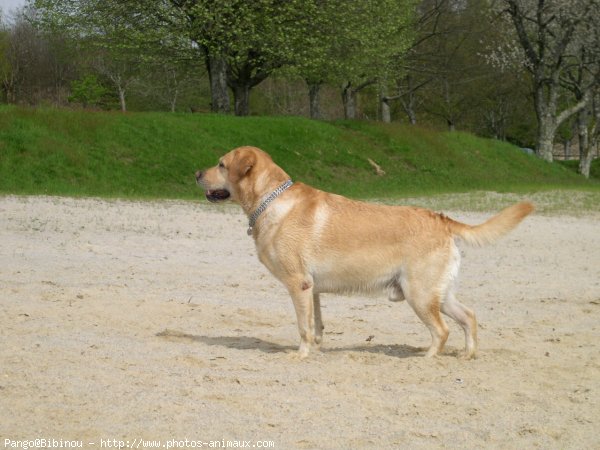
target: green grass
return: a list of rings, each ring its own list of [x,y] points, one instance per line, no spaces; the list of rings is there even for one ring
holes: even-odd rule
[[[590,179],[600,182],[600,159],[597,159],[592,162],[590,170]],[[568,168],[573,172],[576,173],[578,169],[579,165],[579,160],[570,160],[568,161],[560,161],[560,164]]]
[[[523,153],[514,146],[464,133],[444,133],[418,127],[368,122],[324,122],[295,117],[238,117],[203,114],[141,113],[120,113],[0,107],[0,193],[143,198],[198,198],[200,194],[193,177],[194,170],[215,165],[218,157],[236,146],[253,145],[263,148],[296,180],[301,180],[322,189],[358,198],[390,198],[472,191],[526,192],[571,189],[598,192],[600,188],[598,179],[587,181],[563,165],[546,163]],[[386,171],[385,177],[376,175],[366,158],[371,158]]]

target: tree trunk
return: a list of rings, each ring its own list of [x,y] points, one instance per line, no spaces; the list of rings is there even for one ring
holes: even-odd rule
[[[592,109],[594,118],[593,121],[593,125],[590,131],[590,153],[593,160],[594,157],[594,153],[596,157],[600,157],[600,104],[600,92],[597,92],[597,96],[592,105]]]
[[[122,112],[126,112],[127,110],[126,106],[125,89],[120,86],[118,87],[118,91],[120,106]]]
[[[322,83],[308,83],[309,87],[309,104],[310,118],[313,119],[318,119],[316,120],[322,119],[322,114],[320,108],[320,92]]]
[[[540,158],[553,163],[553,146],[555,134],[558,127],[567,117],[558,119],[556,115],[556,105],[554,104],[547,105],[545,101],[538,92],[535,99],[536,104],[537,130],[536,155]],[[542,87],[537,90],[541,91]]]
[[[541,158],[549,162],[553,162],[553,142],[554,132],[547,129],[540,129],[538,132],[538,137],[536,149],[536,154]]]
[[[377,81],[372,79],[371,80],[367,80],[355,87],[352,86],[352,82],[348,81],[343,86],[342,94],[342,98],[344,106],[345,116],[346,119],[356,119],[356,112],[357,94],[363,89],[375,83]]]
[[[387,123],[391,123],[391,112],[390,108],[389,101],[386,97],[382,97],[380,101],[381,117],[382,122]]]
[[[229,65],[227,69],[227,85],[232,89],[234,97],[234,102],[235,114],[238,116],[245,116],[249,115],[249,101],[251,89],[261,83],[271,74],[271,70],[262,70],[251,62],[248,61],[236,66]]]
[[[176,88],[171,98],[170,105],[171,112],[173,112],[173,114],[176,110],[176,107],[178,95],[178,91]]]
[[[565,139],[563,145],[564,143],[564,158],[565,160],[569,160],[570,159],[570,155],[571,139]]]
[[[250,86],[247,84],[235,84],[233,87],[234,100],[235,110],[235,115],[240,116],[245,116],[249,115],[249,106]]]
[[[17,89],[15,76],[14,71],[6,74],[2,83],[2,87],[4,92],[5,99],[7,104],[12,104],[16,103],[17,97]]]
[[[538,126],[537,135],[536,152],[537,156],[549,162],[553,162],[553,144],[556,128],[554,119],[550,114],[538,114]]]
[[[586,107],[577,113],[577,124],[579,143],[579,165],[578,172],[586,178],[589,178],[592,159],[593,155],[590,146],[588,128],[588,111]]]
[[[415,113],[416,93],[415,95],[416,90],[419,86],[415,88],[413,85],[413,79],[409,73],[406,77],[406,95],[403,97],[401,97],[401,103],[411,125],[416,125],[417,121],[416,112]]]
[[[407,102],[407,103],[404,109],[408,116],[410,124],[412,125],[416,125],[417,123],[417,119],[415,111],[412,102]]]
[[[342,92],[342,97],[344,109],[344,115],[346,119],[356,119],[356,91],[352,87],[351,83],[349,82],[344,85]]]
[[[179,92],[179,81],[177,77],[176,69],[169,69],[166,75],[171,78],[172,83],[168,83],[168,91],[169,97],[170,111],[175,113]]]
[[[390,98],[388,94],[386,79],[384,79],[379,81],[379,111],[380,117],[382,122],[387,123],[391,123],[391,117]]]
[[[224,58],[207,56],[206,61],[209,77],[211,96],[211,112],[227,114],[230,112],[230,101],[227,83],[227,63]]]
[[[590,146],[588,146],[584,154],[580,154],[579,169],[579,173],[585,177],[585,178],[589,178],[591,165],[593,158],[593,154],[592,150]]]
[[[586,91],[581,97],[575,105],[563,110],[557,115],[558,89],[558,80],[555,84],[548,87],[548,93],[545,92],[543,84],[540,82],[536,87],[534,98],[537,119],[538,125],[536,151],[537,156],[549,162],[553,162],[553,142],[556,131],[561,124],[570,117],[585,108],[590,100],[590,92]]]
[[[9,89],[5,83],[3,83],[2,86],[2,103],[10,103],[9,100]]]

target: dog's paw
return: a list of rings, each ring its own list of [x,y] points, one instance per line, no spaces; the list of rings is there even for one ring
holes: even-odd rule
[[[288,352],[287,356],[290,360],[295,361],[303,361],[307,359],[309,355],[308,353],[297,351],[293,351],[289,353]]]
[[[466,361],[476,359],[476,356],[475,351],[465,351],[460,354],[460,359]]]
[[[300,360],[305,359],[309,356],[311,348],[310,344],[303,342],[302,341],[298,349],[294,354],[296,359]]]
[[[309,356],[313,356],[322,354],[321,351],[321,343],[316,342],[311,345],[309,344],[301,343],[301,344],[297,351],[289,353],[290,357],[295,360],[306,360]]]

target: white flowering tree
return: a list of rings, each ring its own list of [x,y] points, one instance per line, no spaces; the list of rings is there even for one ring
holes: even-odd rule
[[[599,28],[600,0],[497,0],[494,5],[510,22],[514,30],[514,40],[505,44],[501,50],[495,55],[497,60],[504,63],[516,62],[524,66],[531,74],[533,95],[538,125],[536,152],[538,156],[548,161],[553,161],[552,149],[554,137],[559,126],[573,115],[586,108],[590,103],[599,80],[597,57],[585,56],[598,51],[598,41],[594,40],[597,33],[590,32]],[[565,82],[576,67],[582,68],[582,76],[577,88],[579,95],[565,95],[569,86]]]

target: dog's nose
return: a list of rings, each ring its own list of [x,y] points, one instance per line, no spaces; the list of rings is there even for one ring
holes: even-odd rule
[[[197,172],[196,170],[195,176],[197,181],[200,181],[202,179],[203,175],[203,171],[199,170]]]

